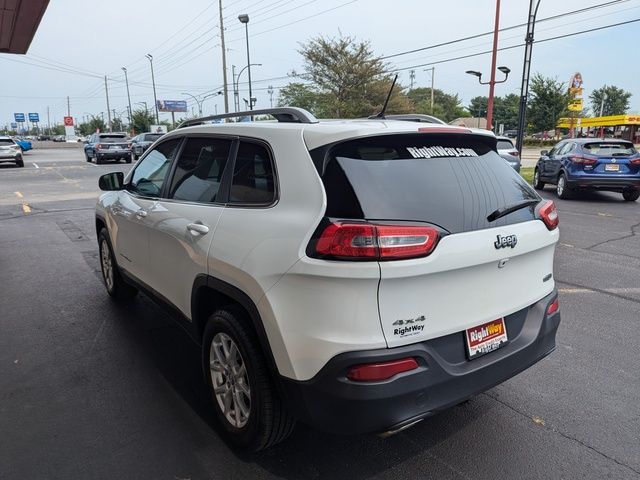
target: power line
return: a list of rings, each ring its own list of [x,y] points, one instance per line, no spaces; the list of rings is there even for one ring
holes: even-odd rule
[[[419,48],[379,57],[378,60],[385,60],[396,57],[427,50],[462,42],[493,34],[493,31],[477,34],[470,36]],[[613,0],[607,2],[552,16],[541,19],[536,22],[538,24],[542,22],[553,20],[567,16],[573,15],[596,9],[603,8],[613,5],[630,1],[631,0]],[[499,31],[502,32],[528,26],[524,23],[500,29]]]

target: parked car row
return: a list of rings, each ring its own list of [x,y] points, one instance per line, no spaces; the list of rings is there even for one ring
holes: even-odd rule
[[[24,165],[21,148],[14,139],[8,136],[0,136],[0,163],[15,163],[17,167],[23,167]]]
[[[89,162],[95,160],[96,164],[101,164],[109,160],[117,162],[123,160],[127,163],[131,163],[132,159],[137,160],[153,143],[160,138],[163,134],[153,133],[144,133],[137,136],[132,139],[125,133],[119,132],[106,132],[91,134],[85,141],[84,151],[86,161]]]

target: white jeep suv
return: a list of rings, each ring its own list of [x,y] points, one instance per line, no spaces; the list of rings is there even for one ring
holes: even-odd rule
[[[103,277],[109,294],[119,300],[132,298],[140,289],[167,308],[201,346],[204,375],[216,411],[232,443],[257,451],[285,439],[297,420],[334,433],[394,433],[514,376],[553,351],[560,318],[552,269],[559,222],[553,201],[545,201],[496,153],[496,138],[486,131],[389,119],[318,121],[308,112],[293,107],[251,112],[272,115],[278,122],[204,123],[228,114],[188,122],[154,143],[126,176],[112,172],[100,178],[101,195],[95,213]]]

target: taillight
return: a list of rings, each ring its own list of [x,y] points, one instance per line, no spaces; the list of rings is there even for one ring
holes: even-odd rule
[[[96,144],[95,148],[97,149],[101,149],[102,147],[102,145],[100,144]]]
[[[519,151],[517,150],[513,150],[515,151],[509,151],[508,153],[513,156],[518,157],[519,157]]]
[[[559,299],[556,297],[554,301],[548,306],[546,314],[547,316],[551,316],[559,310]]]
[[[597,160],[592,158],[581,156],[571,156],[567,158],[573,162],[573,163],[578,164],[593,165],[597,163]]]
[[[128,143],[127,146],[127,148],[131,149],[132,148],[132,144],[130,143]]]
[[[439,238],[439,231],[433,227],[413,226],[381,225],[368,224],[332,223],[325,228],[316,244],[316,252],[321,255],[342,259],[368,259],[372,260],[393,259],[404,259],[428,256],[433,250]]]
[[[368,381],[379,381],[386,380],[400,373],[418,369],[418,362],[413,358],[404,358],[406,359],[395,360],[386,362],[358,365],[350,368],[347,374],[347,378],[353,381],[367,382]]]
[[[553,201],[549,200],[539,209],[539,213],[540,217],[550,231],[556,229],[559,223],[559,219],[557,210],[555,205]]]
[[[640,157],[638,158],[637,158],[630,160],[630,164],[635,165],[640,165]]]

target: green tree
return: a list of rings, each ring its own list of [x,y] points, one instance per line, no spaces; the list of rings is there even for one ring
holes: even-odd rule
[[[406,94],[413,104],[412,112],[433,115],[447,122],[456,118],[469,116],[467,110],[462,106],[460,98],[457,94],[448,94],[438,89],[434,89],[434,104],[433,113],[431,110],[431,88],[415,88]]]
[[[627,113],[630,107],[630,99],[632,95],[631,93],[615,86],[610,86],[604,85],[604,86],[593,91],[589,97],[591,108],[593,112],[593,116],[600,116],[601,105],[603,107],[602,112],[602,116],[614,115],[618,115]],[[602,102],[604,98],[604,104]]]
[[[106,125],[102,117],[98,116],[91,116],[88,122],[83,123],[79,124],[78,128],[81,134],[86,136],[94,133],[97,131],[103,132],[107,130]]]
[[[150,131],[150,126],[155,123],[155,117],[151,111],[145,110],[143,109],[133,110],[132,117],[132,127],[136,134]]]
[[[484,96],[478,96],[471,99],[468,108],[469,114],[473,117],[478,117],[482,118],[486,117],[487,108],[488,102],[488,97]]]
[[[304,71],[299,77],[310,82],[305,85],[298,82],[289,85],[281,93],[279,103],[295,106],[307,105],[318,117],[348,118],[369,116],[381,110],[392,82],[392,76],[386,73],[388,66],[373,55],[369,42],[358,42],[353,37],[342,37],[336,38],[317,37],[302,45],[299,51],[304,61]],[[403,92],[403,87],[397,84],[392,93],[387,109],[387,113],[406,113],[412,111],[412,105]]]
[[[113,132],[123,132],[124,130],[124,124],[120,118],[116,116],[112,121],[111,127]]]
[[[527,123],[531,130],[535,132],[555,129],[558,119],[567,116],[568,112],[567,108],[569,97],[567,90],[566,85],[555,78],[544,77],[538,73],[532,77],[530,85],[530,95],[531,99],[528,105],[527,114]]]
[[[518,116],[520,96],[515,94],[509,94],[503,97],[495,97],[494,102],[494,106],[493,117],[494,123],[503,124],[505,130],[513,129],[517,129],[518,123]]]

